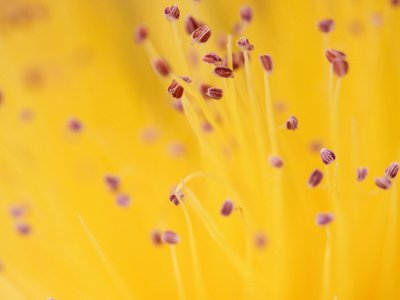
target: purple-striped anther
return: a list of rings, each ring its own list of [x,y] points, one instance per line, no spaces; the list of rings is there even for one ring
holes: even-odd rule
[[[316,217],[316,224],[319,226],[325,226],[332,222],[334,219],[334,215],[331,213],[318,213]]]
[[[345,60],[337,60],[333,62],[333,70],[336,75],[336,76],[341,77],[345,76],[348,72],[349,66],[348,62]]]
[[[160,231],[156,230],[155,230],[151,232],[150,238],[153,244],[153,245],[157,246],[161,246],[162,244],[162,235]]]
[[[163,235],[163,240],[165,243],[173,245],[178,243],[179,241],[179,237],[175,232],[171,231],[165,231]]]
[[[315,169],[311,174],[308,180],[308,186],[311,188],[313,188],[319,185],[323,178],[323,174],[319,169]]]
[[[275,155],[271,155],[269,158],[269,163],[270,163],[272,167],[276,168],[280,168],[283,167],[283,161],[279,156]]]
[[[252,9],[249,5],[245,5],[241,7],[240,12],[240,16],[241,20],[245,23],[249,23],[251,22],[253,17],[253,13]]]
[[[273,67],[272,59],[270,55],[264,54],[266,55],[261,55],[260,58],[261,64],[265,71],[269,73],[270,74],[272,73]]]
[[[293,116],[290,116],[286,122],[286,128],[289,130],[296,130],[298,127],[298,121],[296,117],[292,115]]]
[[[155,58],[157,59],[153,60],[153,68],[156,73],[160,76],[162,77],[166,77],[169,76],[171,69],[170,71],[170,67],[166,61],[162,58]]]
[[[327,33],[331,32],[334,28],[335,23],[334,22],[332,19],[326,19],[318,22],[318,26],[319,30],[323,33]]]
[[[178,190],[178,191],[175,192],[175,191],[170,194],[169,199],[174,205],[178,206],[180,203],[180,199],[181,201],[184,197],[184,195],[182,191]]]
[[[118,194],[116,197],[116,204],[121,207],[128,207],[130,205],[131,201],[131,197],[129,195],[125,194]]]
[[[237,46],[243,51],[250,51],[254,50],[254,46],[251,44],[247,38],[240,38],[237,42]]]
[[[234,77],[233,70],[230,69],[230,68],[222,66],[219,66],[214,69],[214,73],[217,77],[226,78],[232,78]]]
[[[180,16],[180,12],[178,6],[174,5],[167,7],[164,9],[164,16],[170,21],[174,21],[178,20]]]
[[[169,85],[168,89],[168,93],[173,97],[177,99],[180,99],[182,97],[184,90],[184,89],[177,81],[173,80],[171,84]]]
[[[208,53],[203,56],[202,60],[207,63],[217,65],[222,65],[223,63],[223,59],[215,53]]]
[[[31,233],[31,229],[32,230],[30,225],[26,223],[19,223],[15,225],[15,228],[18,233],[23,236],[29,235]]]
[[[226,217],[230,215],[232,212],[234,208],[234,205],[232,201],[228,199],[223,203],[223,204],[220,211],[221,215]]]
[[[104,178],[105,183],[109,189],[110,191],[115,192],[119,190],[120,184],[120,180],[117,176],[111,175],[106,175]]]
[[[68,128],[73,132],[78,133],[82,130],[83,126],[80,120],[77,119],[73,117],[71,117],[68,122]]]
[[[206,43],[210,37],[211,35],[211,29],[206,25],[201,25],[201,26],[194,30],[191,35],[192,41],[194,43]]]
[[[254,241],[256,248],[260,249],[264,249],[267,245],[268,241],[266,234],[263,232],[257,232],[254,237]]]
[[[323,148],[320,150],[320,154],[322,162],[326,165],[328,165],[335,161],[336,157],[333,151],[330,150],[325,148]]]
[[[375,178],[375,184],[380,188],[386,190],[390,188],[391,187],[391,183],[390,179],[389,179],[386,177],[377,177],[379,178]]]
[[[134,39],[137,44],[143,43],[148,37],[148,31],[146,27],[144,26],[138,26],[135,31],[135,35]]]
[[[325,53],[326,57],[330,63],[333,63],[335,61],[345,60],[346,56],[346,54],[344,52],[332,49],[327,49]]]
[[[359,182],[364,181],[368,174],[368,169],[364,167],[362,167],[357,169],[357,179]]]
[[[207,89],[206,95],[210,98],[217,100],[221,99],[223,96],[223,90],[218,88],[212,87],[211,87]]]
[[[386,177],[391,178],[389,179],[394,179],[397,175],[399,171],[399,163],[397,162],[392,162],[389,167],[385,170],[385,173]]]

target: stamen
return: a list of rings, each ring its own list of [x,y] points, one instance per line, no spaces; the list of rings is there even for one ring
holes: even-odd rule
[[[217,77],[226,78],[233,78],[234,76],[233,72],[230,68],[222,66],[219,66],[214,69],[214,73]]]
[[[210,37],[211,35],[211,29],[206,25],[202,25],[192,32],[191,36],[192,38],[193,43],[206,43]]]
[[[154,70],[159,76],[164,77],[168,77],[170,73],[170,67],[167,62],[163,59],[162,58],[158,58],[153,61],[153,66]]]
[[[173,97],[177,99],[180,99],[182,97],[184,90],[184,88],[176,81],[174,79],[168,88],[168,93]]]
[[[316,217],[316,224],[319,226],[325,226],[332,222],[334,219],[334,215],[331,213],[318,213]]]
[[[68,128],[72,131],[76,133],[80,132],[82,130],[83,126],[80,120],[77,119],[73,117],[71,117],[68,122]]]
[[[152,243],[156,246],[161,246],[163,242],[162,241],[162,235],[160,231],[159,230],[155,230],[153,231],[152,231],[150,236]]]
[[[358,168],[357,171],[357,180],[360,182],[364,180],[367,176],[368,172],[367,168],[363,167],[362,168]]]
[[[333,70],[335,74],[339,77],[341,77],[345,76],[348,72],[349,66],[347,61],[345,60],[335,60],[333,63]]]
[[[131,199],[129,195],[125,194],[118,194],[116,197],[116,204],[121,207],[128,207],[130,205],[131,201]]]
[[[326,57],[330,63],[333,63],[335,61],[344,60],[346,58],[346,54],[343,52],[337,50],[331,49],[327,49],[325,53]]]
[[[327,33],[331,32],[334,28],[335,24],[333,20],[331,19],[325,19],[327,20],[322,20],[318,22],[318,26],[319,30],[323,33]]]
[[[247,5],[245,5],[241,7],[240,12],[240,17],[243,22],[248,24],[249,23],[252,21],[253,16],[253,12],[251,7]]]
[[[182,112],[184,111],[183,106],[182,99],[173,99],[172,103],[172,107],[179,112],[183,113]]]
[[[180,190],[176,190],[174,186],[173,191],[169,197],[169,200],[174,204],[177,206],[180,204],[180,199],[181,201],[184,197],[184,195],[182,191]]]
[[[286,122],[286,128],[289,130],[296,130],[298,127],[298,121],[296,117],[294,116],[290,116],[288,120]]]
[[[212,125],[208,122],[207,121],[202,123],[202,128],[203,132],[208,133],[212,132],[213,130],[213,129]]]
[[[210,98],[207,94],[208,89],[212,87],[211,86],[206,84],[200,84],[199,89],[200,94],[204,97],[202,98],[208,99]]]
[[[30,234],[32,230],[31,226],[29,224],[25,223],[19,223],[15,225],[15,228],[18,233],[23,236],[26,236]]]
[[[394,7],[396,7],[400,6],[400,0],[390,0],[390,4]]]
[[[178,20],[180,16],[180,12],[178,6],[174,5],[167,7],[164,9],[164,15],[168,20],[172,22]]]
[[[269,161],[271,165],[272,166],[276,168],[281,168],[283,165],[284,164],[282,160],[279,156],[273,155],[272,154],[269,158]]]
[[[315,169],[311,174],[308,180],[308,186],[311,188],[313,188],[319,185],[319,184],[323,178],[323,174],[319,169]]]
[[[188,34],[191,35],[193,31],[200,27],[202,25],[203,25],[202,23],[197,21],[191,16],[187,16],[185,20],[185,29]]]
[[[251,44],[247,38],[240,38],[237,42],[237,46],[243,51],[250,51],[254,50],[254,46]]]
[[[180,80],[181,79],[185,82],[189,84],[192,82],[191,78],[187,76],[180,76]]]
[[[226,216],[228,216],[232,213],[234,206],[233,202],[231,200],[227,199],[223,204],[220,212],[222,216],[228,217]]]
[[[106,184],[110,190],[110,191],[115,192],[119,190],[120,186],[120,181],[119,177],[112,175],[106,175],[104,178],[104,180]]]
[[[377,177],[379,178],[375,178],[375,184],[380,188],[386,190],[390,188],[391,187],[391,183],[390,179],[389,179],[385,177]]]
[[[27,209],[27,207],[23,204],[19,204],[17,205],[13,205],[9,210],[10,216],[16,219],[21,217],[26,213]]]
[[[163,241],[168,244],[173,245],[178,243],[179,241],[179,237],[175,232],[171,231],[165,231],[163,235]]]
[[[260,249],[264,249],[266,247],[268,240],[267,241],[267,237],[264,232],[259,232],[255,234],[254,240],[256,248]]]
[[[335,162],[336,157],[333,151],[330,150],[325,148],[323,148],[320,150],[320,154],[322,162],[327,165],[331,164],[334,160]]]
[[[269,73],[270,74],[272,73],[273,67],[272,59],[270,55],[261,55],[260,58],[261,63],[265,71]]]
[[[399,163],[397,162],[392,162],[389,167],[385,170],[385,173],[386,177],[391,178],[389,179],[394,179],[397,175],[399,171]]]
[[[138,26],[135,31],[135,35],[134,39],[137,44],[143,43],[148,37],[148,31],[146,27],[144,26]]]
[[[222,98],[223,96],[223,90],[218,88],[212,87],[211,87],[207,89],[206,95],[210,98],[218,100]]]
[[[215,53],[208,53],[203,56],[202,60],[207,63],[217,65],[222,65],[224,60]]]
[[[238,52],[232,53],[231,60],[232,58],[232,69],[235,70],[244,65],[245,59],[244,60],[244,55],[242,51],[240,51]],[[227,62],[227,59],[224,61]],[[226,64],[225,66],[227,66]]]

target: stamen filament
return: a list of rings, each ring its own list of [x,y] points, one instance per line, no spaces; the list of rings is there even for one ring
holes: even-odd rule
[[[179,265],[176,253],[176,250],[174,245],[171,245],[170,247],[170,251],[172,263],[173,265],[173,269],[175,276],[177,287],[179,300],[185,300],[187,299],[182,278],[180,271]]]

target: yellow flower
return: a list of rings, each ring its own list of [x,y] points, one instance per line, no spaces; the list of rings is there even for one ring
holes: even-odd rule
[[[338,299],[397,299],[400,293],[397,161],[400,155],[397,120],[400,111],[399,4],[397,0],[355,1],[249,1],[249,7],[236,0],[178,1],[177,5],[164,1],[1,0],[0,8],[0,299]]]

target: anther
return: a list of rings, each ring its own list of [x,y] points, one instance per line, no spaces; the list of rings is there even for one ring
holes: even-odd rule
[[[189,35],[193,33],[192,32],[198,28],[203,24],[197,21],[191,16],[187,16],[185,20],[185,29],[186,31]]]
[[[335,60],[333,63],[333,70],[335,74],[339,77],[341,77],[345,76],[348,72],[349,66],[347,61],[345,60]]]
[[[267,236],[262,232],[257,232],[254,237],[254,241],[256,248],[261,249],[265,248],[267,244],[268,240],[267,241]]]
[[[379,178],[375,178],[375,184],[380,188],[386,190],[390,188],[391,187],[391,183],[390,179],[389,179],[385,177],[377,177]]]
[[[203,98],[207,99],[210,98],[207,94],[207,90],[212,86],[205,84],[200,84],[199,86],[199,90],[200,94],[204,97]]]
[[[162,235],[160,231],[156,230],[155,230],[151,232],[150,237],[150,238],[152,242],[155,246],[161,246],[162,244]]]
[[[334,219],[334,215],[331,213],[318,213],[316,217],[316,224],[319,226],[325,226],[332,222]]]
[[[217,65],[217,66],[223,64],[223,59],[215,53],[208,53],[203,56],[202,60],[207,63]]]
[[[298,127],[298,121],[296,117],[294,116],[290,116],[286,122],[286,128],[289,130],[296,130]]]
[[[180,203],[180,199],[181,201],[184,197],[184,196],[183,192],[179,190],[179,191],[171,193],[171,196],[170,194],[169,199],[174,205],[178,206]]]
[[[155,72],[159,75],[163,77],[165,77],[169,76],[170,72],[170,67],[167,62],[163,59],[162,58],[158,58],[153,61],[153,67]]]
[[[318,26],[319,30],[323,33],[327,33],[331,32],[334,28],[335,23],[334,22],[332,19],[325,19],[327,20],[322,20],[318,22]]]
[[[400,6],[400,0],[390,0],[390,4],[394,7],[396,7]]]
[[[272,167],[277,168],[281,168],[283,165],[284,164],[282,160],[279,156],[273,155],[272,154],[269,158],[269,163],[270,163]]]
[[[71,117],[68,122],[68,128],[72,131],[77,133],[81,131],[83,127],[81,121],[73,117]]]
[[[272,73],[273,67],[272,59],[270,55],[261,55],[260,58],[261,63],[265,71],[269,73],[270,74]]]
[[[330,150],[325,148],[323,148],[320,150],[320,154],[322,162],[327,165],[331,164],[334,160],[335,162],[336,157],[333,151]]]
[[[178,20],[180,16],[180,12],[178,6],[174,5],[167,7],[164,9],[164,16],[170,21],[174,21]]]
[[[241,7],[240,12],[240,16],[241,20],[245,23],[250,23],[252,20],[253,16],[253,12],[251,7],[247,5],[245,5]]]
[[[319,184],[323,178],[323,174],[319,169],[315,169],[311,174],[308,180],[308,186],[311,188],[313,188],[319,185]]]
[[[392,162],[389,167],[385,170],[385,173],[386,177],[391,178],[389,179],[394,179],[397,175],[399,171],[399,163],[397,162]]]
[[[173,108],[177,111],[181,113],[184,111],[183,104],[181,99],[173,99],[171,104]]]
[[[31,229],[32,230],[29,224],[25,223],[19,223],[17,224],[16,224],[15,228],[18,233],[23,236],[25,236],[31,233]]]
[[[363,167],[357,169],[357,179],[359,182],[364,181],[367,176],[368,172],[367,168]]]
[[[180,99],[182,97],[184,90],[184,88],[176,81],[174,79],[168,88],[168,93],[173,97],[177,99]]]
[[[179,242],[179,238],[177,234],[175,232],[171,231],[165,231],[163,235],[163,240],[165,243],[173,245],[173,244],[177,244]]]
[[[254,50],[254,46],[251,44],[247,38],[240,38],[237,42],[237,46],[243,51],[250,51]]]
[[[191,78],[187,76],[180,76],[180,80],[181,79],[185,82],[189,84],[192,82]]]
[[[213,131],[213,127],[212,126],[209,122],[205,121],[206,122],[203,122],[201,127],[203,132],[208,133],[212,132]]]
[[[219,66],[215,68],[213,73],[218,77],[225,78],[232,78],[234,77],[233,70],[230,69],[230,68],[222,66]]]
[[[234,71],[244,64],[244,55],[242,51],[238,51],[240,52],[236,52],[232,53],[232,65]],[[225,60],[225,64],[226,62],[228,60]]]
[[[105,183],[109,189],[110,191],[115,192],[119,190],[120,186],[120,180],[117,176],[111,175],[106,175],[104,178]]]
[[[218,88],[212,87],[211,87],[207,89],[206,95],[210,98],[218,100],[222,98],[223,96],[223,90]]]
[[[206,25],[202,25],[193,31],[191,35],[193,43],[205,43],[207,42],[211,35],[211,29]]]
[[[144,26],[138,26],[135,31],[135,35],[134,39],[137,44],[143,43],[148,37],[148,31],[146,27]]]
[[[221,215],[226,217],[230,215],[232,213],[234,206],[233,202],[231,200],[227,199],[223,204],[220,211]]]
[[[118,194],[116,197],[116,204],[121,207],[128,207],[130,205],[131,201],[131,199],[129,195],[125,194]]]
[[[17,204],[19,205],[13,205],[9,210],[9,212],[12,217],[16,219],[21,217],[25,214],[27,210],[26,206],[22,204]]]
[[[335,61],[344,60],[346,58],[346,54],[343,52],[336,50],[332,49],[328,49],[327,51],[326,49],[325,55],[329,62],[332,63]]]

